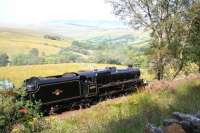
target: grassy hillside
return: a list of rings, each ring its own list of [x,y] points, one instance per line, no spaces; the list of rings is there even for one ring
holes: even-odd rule
[[[23,54],[27,54],[31,49],[36,48],[38,49],[40,54],[41,60],[39,64],[47,63],[52,64],[57,63],[80,62],[107,63],[105,64],[128,64],[132,63],[130,58],[134,57],[136,55],[130,55],[138,52],[141,56],[142,52],[150,45],[148,45],[150,37],[149,36],[149,32],[140,31],[136,31],[128,29],[97,29],[93,28],[92,36],[88,35],[86,30],[82,31],[82,37],[73,36],[75,38],[64,37],[60,40],[56,40],[48,39],[44,38],[45,35],[52,35],[54,36],[57,30],[56,29],[54,33],[50,31],[45,31],[41,26],[41,29],[27,28],[28,27],[22,28],[4,28],[0,27],[0,53],[5,52],[9,55],[11,63],[16,62],[16,55]],[[70,28],[66,31],[70,30],[78,34],[81,33],[74,29]],[[55,28],[57,28],[60,26],[51,25]],[[135,59],[134,63],[139,64],[135,61],[139,59]],[[25,65],[19,63],[16,65]],[[66,27],[61,30],[66,30]],[[58,34],[60,37],[62,33]],[[27,63],[30,64],[35,64],[33,63]],[[74,41],[78,39],[79,41]],[[73,44],[77,44],[78,45],[73,45]],[[79,42],[75,43],[74,42]]]
[[[102,64],[96,64],[78,63],[70,63],[66,64],[56,64],[40,65],[20,66],[4,67],[0,67],[0,79],[8,79],[15,83],[16,87],[20,87],[21,83],[26,79],[31,77],[32,76],[46,76],[57,75],[62,74],[66,72],[76,72],[80,70],[91,70],[99,68],[104,68],[107,66],[114,66],[116,65]]]
[[[5,52],[9,55],[11,56],[14,55],[21,53],[28,53],[32,48],[36,48],[38,49],[40,53],[44,53],[47,55],[54,54],[58,52],[59,52],[60,48],[65,48],[71,45],[72,39],[66,38],[63,39],[65,40],[52,40],[43,38],[43,35],[44,37],[45,33],[36,32],[28,30],[19,29],[1,28],[0,29],[0,51]]]
[[[143,133],[145,125],[149,122],[159,126],[164,118],[168,118],[171,113],[177,111],[185,113],[197,113],[200,109],[200,77],[198,78],[170,82],[166,82],[172,87],[163,86],[163,81],[153,83],[158,89],[152,88],[148,88],[144,91],[139,92],[131,95],[122,97],[115,99],[105,101],[98,104],[88,109],[81,110],[63,113],[63,114],[56,116],[52,116],[46,119],[48,126],[51,122],[51,126],[48,127],[50,128],[42,132],[54,133],[52,132],[81,133]]]

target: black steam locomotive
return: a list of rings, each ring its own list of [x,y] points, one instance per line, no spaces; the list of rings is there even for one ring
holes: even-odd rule
[[[87,71],[83,71],[76,73],[66,73],[62,75],[51,76],[47,77],[33,77],[25,81],[26,87],[28,94],[28,98],[32,100],[37,100],[42,102],[42,108],[46,111],[53,109],[58,109],[71,107],[79,105],[85,105],[83,106],[89,105],[105,98],[127,93],[132,92],[137,89],[137,87],[143,84],[143,80],[140,77],[140,69],[136,68],[129,67],[125,69],[117,69],[114,67],[109,67],[102,70]]]

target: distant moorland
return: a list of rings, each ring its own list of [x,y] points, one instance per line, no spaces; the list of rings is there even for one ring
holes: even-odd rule
[[[66,24],[65,27],[66,30],[70,30],[77,34],[64,33],[61,31],[59,32],[60,27],[54,25],[57,29],[56,28],[53,34],[50,29],[47,28],[34,30],[27,28],[0,28],[0,54],[2,53],[8,55],[9,65],[22,65],[45,64],[71,63],[75,62],[80,63],[84,62],[88,63],[97,63],[120,64],[134,64],[138,66],[148,66],[147,57],[143,55],[143,54],[148,46],[149,36],[149,32],[140,31],[136,31],[128,29],[104,29],[100,28],[89,27],[78,25],[68,26],[71,24]],[[5,64],[1,64],[1,66],[5,66],[7,63]],[[80,30],[83,28],[85,29],[84,31]],[[82,33],[78,35],[78,33]]]

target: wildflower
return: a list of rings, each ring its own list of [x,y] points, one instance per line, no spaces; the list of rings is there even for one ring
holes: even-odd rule
[[[22,113],[28,113],[28,109],[24,107],[20,109],[19,112]]]

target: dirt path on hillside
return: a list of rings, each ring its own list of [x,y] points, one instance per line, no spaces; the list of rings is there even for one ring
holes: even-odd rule
[[[193,81],[194,80],[200,80],[200,74],[190,74],[189,76],[185,76],[179,77],[173,80],[168,80],[154,81],[152,82],[147,86],[146,87],[147,90],[151,90],[155,91],[162,90],[170,89],[171,90],[175,90],[177,86],[178,86],[185,83],[189,83]]]

